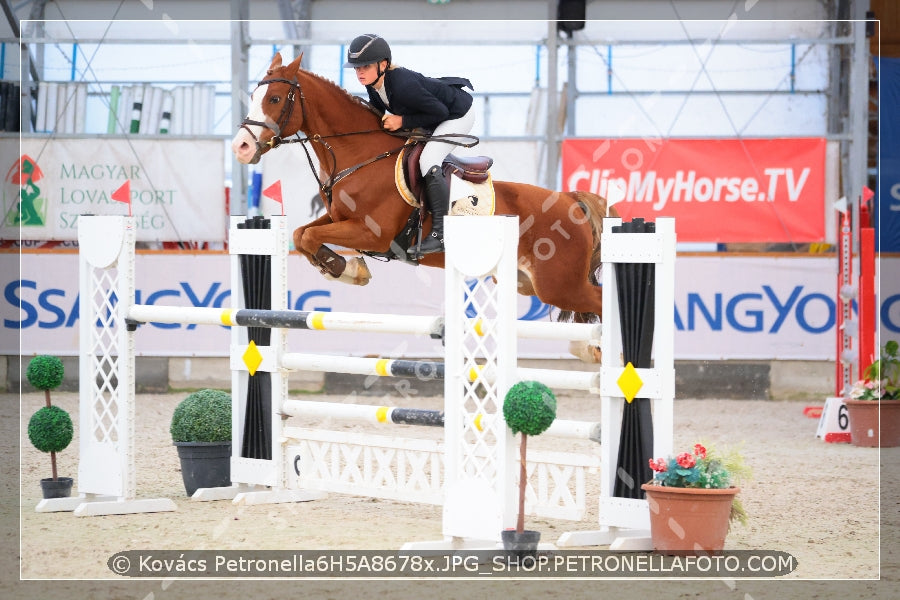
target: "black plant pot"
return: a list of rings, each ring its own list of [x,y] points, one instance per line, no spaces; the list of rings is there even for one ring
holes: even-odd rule
[[[67,477],[58,477],[55,481],[51,478],[45,478],[40,481],[44,499],[59,498],[65,498],[70,496],[73,485],[73,478]]]
[[[511,530],[503,530],[501,533],[501,538],[504,548],[507,552],[507,557],[510,562],[518,564],[528,557],[536,559],[537,550],[540,538],[540,531],[526,530],[519,534],[515,529]]]
[[[198,488],[205,488],[226,487],[231,485],[230,472],[231,442],[175,442],[180,460],[183,481],[187,495],[191,497]]]

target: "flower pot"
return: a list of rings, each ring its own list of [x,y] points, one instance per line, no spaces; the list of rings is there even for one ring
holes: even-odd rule
[[[845,399],[843,403],[847,406],[852,444],[863,447],[895,447],[900,446],[900,400],[861,400]]]
[[[652,543],[655,550],[667,554],[708,554],[722,551],[729,526],[729,519],[734,498],[740,488],[711,489],[667,487],[649,484],[643,484],[650,510],[650,524]]]
[[[177,449],[181,465],[182,477],[187,495],[191,497],[198,488],[205,488],[227,487],[231,485],[230,476],[231,441],[226,442],[173,442]]]
[[[40,481],[44,499],[59,498],[65,498],[70,496],[73,485],[73,478],[67,477],[58,477],[55,481],[51,478],[45,478]]]
[[[536,558],[537,550],[540,538],[540,531],[526,530],[520,533],[513,529],[501,531],[501,539],[508,558],[510,563],[517,564],[527,557]]]

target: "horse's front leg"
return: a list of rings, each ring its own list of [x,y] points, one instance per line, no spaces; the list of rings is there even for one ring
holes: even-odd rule
[[[333,222],[330,216],[326,213],[312,221],[295,229],[292,236],[294,248],[312,264],[315,268],[321,268],[313,254],[303,249],[302,243],[302,239],[305,233],[308,229],[329,224]]]
[[[335,225],[329,216],[325,215],[306,225],[296,229],[293,235],[295,248],[316,268],[327,278],[354,285],[366,285],[371,278],[371,273],[363,258],[359,256],[347,259],[319,241],[310,241],[319,239],[318,233],[321,228]]]
[[[308,232],[317,228],[334,224],[331,217],[326,214],[305,225],[295,229],[293,235],[294,247],[302,255],[317,269],[328,278],[355,285],[366,285],[371,278],[371,274],[362,257],[355,257],[349,260],[324,245],[319,245],[313,253],[307,248],[316,246],[316,242],[303,243],[309,237]]]
[[[317,227],[307,226],[300,240],[302,251],[313,257],[313,263],[327,277],[335,278],[345,283],[357,285],[366,285],[371,278],[371,273],[362,257],[345,258],[330,248],[326,244],[359,250],[384,251],[383,246],[389,246],[389,241],[383,244],[379,236],[363,223],[351,220],[327,224]]]

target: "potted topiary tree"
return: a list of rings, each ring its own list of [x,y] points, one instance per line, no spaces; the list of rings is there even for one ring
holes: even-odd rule
[[[27,433],[30,441],[40,451],[49,453],[51,458],[52,477],[41,479],[41,485],[44,498],[64,498],[70,496],[73,483],[72,477],[58,477],[56,453],[65,449],[72,442],[74,431],[72,419],[67,412],[51,403],[50,392],[62,383],[64,376],[64,365],[58,357],[47,355],[38,355],[30,361],[26,370],[26,378],[36,388],[45,392],[45,406],[34,413],[29,421]]]
[[[544,384],[534,381],[522,381],[512,386],[505,396],[503,406],[503,415],[507,425],[515,433],[521,433],[518,484],[519,489],[517,525],[515,529],[501,531],[501,537],[505,549],[519,559],[525,556],[535,556],[540,538],[540,531],[524,530],[524,509],[527,480],[526,456],[528,436],[539,435],[548,429],[556,417],[557,400],[551,390]]]
[[[177,449],[181,465],[182,477],[187,495],[192,496],[197,489],[230,486],[231,426],[231,395],[221,390],[204,389],[192,393],[182,400],[173,412],[170,430],[173,442]]]

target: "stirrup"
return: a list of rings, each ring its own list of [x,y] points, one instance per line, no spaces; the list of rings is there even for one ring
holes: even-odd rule
[[[445,250],[443,239],[433,232],[432,231],[426,239],[409,248],[408,254],[416,258],[420,258],[428,254],[444,252]],[[434,239],[438,245],[427,248],[424,246]]]

